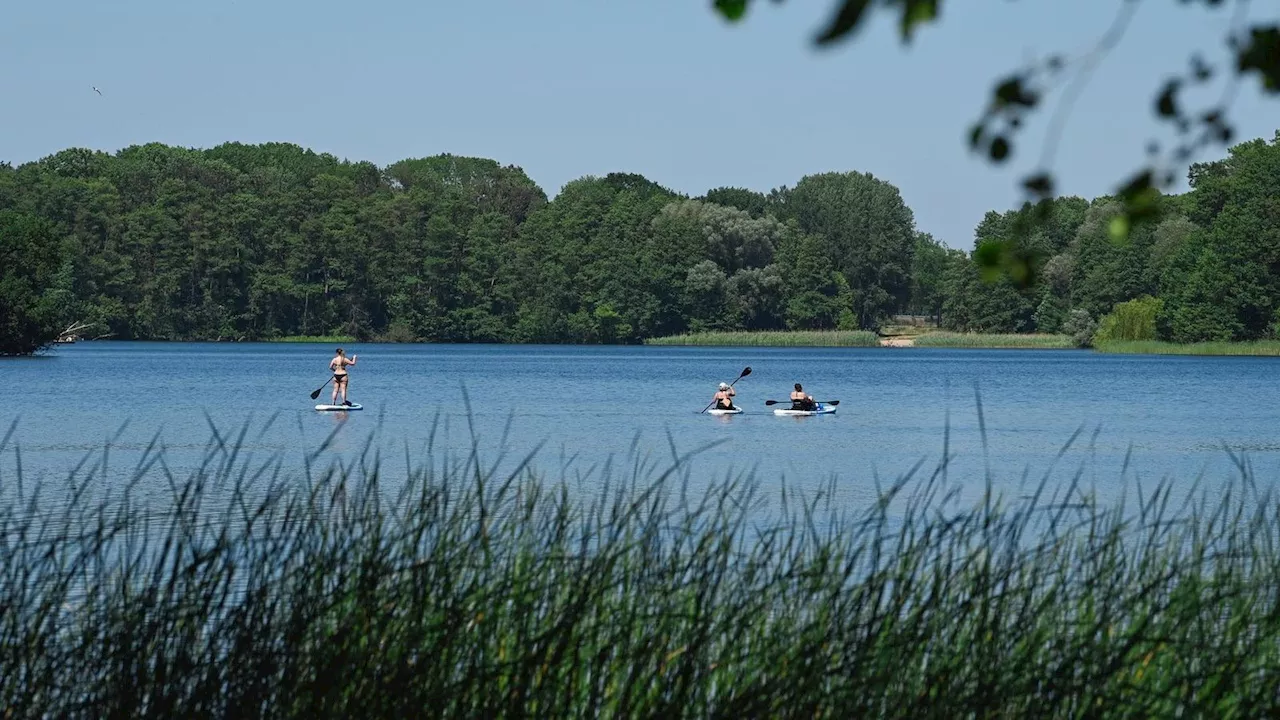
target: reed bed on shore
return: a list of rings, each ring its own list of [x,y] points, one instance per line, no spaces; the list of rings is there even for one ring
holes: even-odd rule
[[[1170,484],[1135,492],[1126,502],[1102,507],[1072,480],[1011,502],[994,493],[990,478],[948,479],[943,463],[933,473],[912,473],[881,489],[878,501],[854,509],[834,500],[833,486],[807,495],[785,488],[767,493],[747,477],[700,480],[682,460],[602,469],[587,491],[524,466],[499,477],[476,455],[448,458],[427,450],[404,475],[386,476],[376,455],[324,462],[319,451],[296,463],[251,464],[239,457],[236,438],[217,437],[204,469],[176,479],[157,454],[139,467],[134,484],[95,495],[91,467],[46,491],[21,486],[0,509],[0,713],[5,717],[699,717],[910,718],[933,717],[1261,717],[1280,712],[1280,513],[1243,462],[1229,490],[1175,492]],[[962,504],[956,482],[987,488],[977,503]],[[158,478],[168,495],[141,500],[140,488]]]
[[[1130,354],[1194,355],[1207,356],[1280,356],[1280,340],[1245,342],[1213,342],[1182,344],[1157,341],[1112,341],[1098,344],[1096,348],[1099,352]]]
[[[703,332],[647,339],[644,344],[667,346],[740,346],[765,347],[879,347],[879,339],[875,333],[868,331],[832,331],[779,331]]]
[[[293,343],[314,343],[333,344],[352,343],[356,342],[355,336],[337,335],[297,335],[295,336],[286,336],[270,339],[269,342]]]
[[[1070,336],[1046,334],[998,334],[932,332],[915,336],[914,347],[967,348],[1020,349],[1068,349],[1076,347]]]

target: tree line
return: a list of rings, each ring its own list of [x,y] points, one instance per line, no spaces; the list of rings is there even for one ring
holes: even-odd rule
[[[1188,193],[1154,196],[1148,220],[1127,229],[1116,226],[1127,222],[1122,201],[1110,196],[1095,198],[1061,197],[1006,213],[988,212],[976,229],[974,249],[967,254],[922,244],[912,267],[919,298],[951,329],[984,332],[1069,332],[1088,344],[1091,329],[1118,311],[1144,309],[1151,321],[1120,339],[1157,339],[1175,342],[1238,341],[1280,338],[1280,135],[1278,131],[1269,143],[1259,138],[1230,147],[1225,159],[1190,166]],[[1022,263],[988,261],[992,257],[1021,257]]]
[[[906,302],[915,231],[913,215],[894,186],[862,172],[816,175],[768,194],[723,188],[692,199],[633,173],[581,178],[566,185],[553,201],[520,169],[490,160],[447,155],[402,161],[381,169],[368,162],[349,162],[288,144],[244,145],[233,142],[203,151],[149,144],[110,154],[74,148],[28,164],[0,169],[0,199],[6,251],[37,245],[47,250],[31,267],[4,267],[32,281],[9,307],[30,309],[27,316],[94,323],[100,333],[123,339],[253,340],[302,335],[348,335],[369,339],[457,342],[634,342],[646,337],[704,329],[866,327]],[[5,326],[7,336],[25,331]]]
[[[822,173],[766,193],[723,187],[692,198],[631,173],[584,177],[567,184],[553,200],[519,168],[487,159],[443,155],[402,161],[383,168],[285,144],[225,144],[207,150],[151,144],[109,153],[73,148],[18,167],[0,163],[0,352],[30,352],[71,322],[93,323],[91,334],[123,339],[258,340],[304,335],[347,335],[372,341],[626,343],[657,336],[704,330],[875,329],[899,311],[933,315],[948,329],[1051,333],[1109,313],[1115,304],[1148,295],[1161,298],[1160,336],[1180,341],[1261,337],[1276,333],[1280,307],[1279,133],[1276,141],[1243,143],[1221,161],[1192,166],[1190,192],[1157,198],[1158,213],[1120,244],[1110,240],[1122,207],[1114,198],[1060,198],[982,219],[971,252],[952,250],[918,228],[897,187],[866,172]],[[983,258],[997,247],[1026,262],[994,266]]]

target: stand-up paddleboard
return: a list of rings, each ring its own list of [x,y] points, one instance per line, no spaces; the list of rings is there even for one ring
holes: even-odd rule
[[[353,403],[351,406],[343,405],[319,404],[315,405],[315,410],[320,411],[353,411],[362,409],[362,405]]]
[[[780,416],[806,416],[826,414],[832,414],[838,409],[834,406],[823,403],[816,403],[816,409],[809,411],[803,410],[781,409],[774,409],[774,414]]]
[[[714,409],[706,411],[708,414],[717,415],[728,415],[739,414],[743,412],[742,408],[738,407],[730,409]]]

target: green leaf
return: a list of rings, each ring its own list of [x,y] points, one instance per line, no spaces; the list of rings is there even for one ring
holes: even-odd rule
[[[1048,173],[1041,173],[1028,177],[1023,182],[1024,188],[1033,193],[1042,196],[1049,196],[1053,194],[1054,183],[1052,176]]]
[[[938,0],[906,0],[903,7],[901,23],[901,34],[904,42],[908,42],[912,39],[914,31],[919,25],[934,21],[938,15]]]
[[[1154,170],[1148,169],[1137,174],[1117,192],[1117,196],[1124,204],[1124,213],[1111,220],[1109,229],[1112,240],[1118,244],[1126,241],[1134,224],[1155,215],[1160,192],[1155,183]]]
[[[992,141],[988,151],[991,159],[996,162],[1002,162],[1009,156],[1011,149],[1009,141],[1002,136],[997,136]]]
[[[1251,71],[1256,71],[1261,75],[1264,90],[1270,93],[1280,93],[1280,24],[1270,26],[1256,26],[1251,28],[1249,42],[1237,53],[1237,69],[1241,74]]]
[[[981,143],[985,136],[985,125],[981,122],[980,122],[973,125],[970,131],[970,135],[969,140],[971,149],[976,149]]]
[[[1033,280],[1032,268],[1026,257],[1011,255],[1006,258],[1005,265],[1007,273],[1016,286],[1020,288],[1025,288],[1031,285]]]
[[[1165,85],[1156,102],[1156,111],[1159,116],[1169,118],[1178,116],[1177,103],[1177,94],[1181,85],[1181,81],[1175,78],[1168,81]]]
[[[978,243],[973,252],[973,261],[978,264],[978,272],[984,283],[996,282],[1000,277],[1005,260],[1009,254],[1009,243],[1001,240],[983,240]]]
[[[1033,108],[1038,102],[1039,98],[1038,94],[1023,86],[1023,78],[1014,76],[998,84],[994,92],[997,106],[1001,107],[1010,105]]]
[[[998,268],[1007,250],[1005,241],[999,240],[981,240],[974,251],[974,260],[981,268],[988,269]]]
[[[864,17],[865,11],[870,4],[870,0],[844,0],[839,10],[829,26],[816,39],[816,43],[820,45],[827,45],[844,37],[856,29]]]
[[[1191,58],[1192,74],[1196,82],[1206,82],[1212,78],[1213,70],[1199,55],[1195,55]]]
[[[1154,182],[1154,174],[1151,169],[1147,169],[1134,176],[1130,181],[1120,188],[1117,194],[1124,202],[1126,207],[1134,208],[1148,204],[1154,201],[1154,197],[1158,194]]]
[[[1130,221],[1127,214],[1120,214],[1111,219],[1109,225],[1109,233],[1112,241],[1119,244],[1127,241],[1130,229]]]
[[[717,11],[725,18],[730,21],[739,21],[745,16],[748,0],[715,0],[714,5]]]

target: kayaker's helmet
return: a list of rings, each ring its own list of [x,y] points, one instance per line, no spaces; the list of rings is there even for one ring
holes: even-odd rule
[[[727,383],[721,382],[719,385],[719,389],[722,390],[726,390],[730,387]]]

